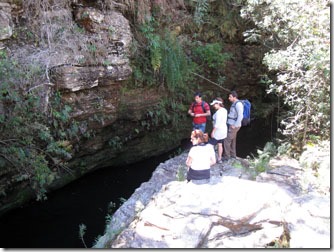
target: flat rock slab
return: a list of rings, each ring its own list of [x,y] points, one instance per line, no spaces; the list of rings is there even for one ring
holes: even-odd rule
[[[184,164],[187,154],[183,154],[159,165],[148,182],[143,183],[130,198],[114,215],[104,234],[94,247],[99,248],[259,248],[278,247],[301,248],[330,248],[330,202],[329,195],[310,194],[301,194],[298,182],[302,171],[298,166],[289,166],[286,162],[272,170],[269,177],[264,172],[257,180],[251,177],[253,173],[242,159],[231,160],[222,164],[217,164],[212,167],[210,183],[189,182],[179,179],[185,176]]]

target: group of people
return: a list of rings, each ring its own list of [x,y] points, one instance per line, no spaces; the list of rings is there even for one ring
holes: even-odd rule
[[[212,117],[213,127],[210,136],[206,131],[207,117],[211,117],[210,105],[202,100],[202,95],[198,91],[194,96],[195,101],[190,106],[188,113],[193,119],[192,123],[193,129],[191,136],[192,147],[189,152],[186,162],[188,169],[187,176],[187,180],[206,180],[210,179],[210,167],[216,163],[220,163],[227,161],[231,158],[236,158],[236,142],[237,134],[241,126],[241,122],[243,118],[243,106],[241,102],[238,102],[238,96],[236,91],[230,91],[228,98],[231,103],[231,106],[228,113],[224,105],[224,100],[219,97],[215,98],[210,104],[214,108],[215,112]],[[217,145],[217,159],[216,156],[214,146]]]

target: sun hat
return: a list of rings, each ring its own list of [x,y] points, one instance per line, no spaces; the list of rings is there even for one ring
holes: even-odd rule
[[[215,99],[216,100],[214,100],[209,104],[212,105],[213,105],[217,103],[222,104],[222,102]]]

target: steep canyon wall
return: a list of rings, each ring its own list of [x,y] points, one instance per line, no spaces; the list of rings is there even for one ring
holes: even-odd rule
[[[64,173],[49,186],[50,191],[56,189],[85,174],[101,167],[120,165],[134,162],[160,154],[177,147],[183,139],[188,137],[191,126],[191,119],[180,115],[179,127],[163,124],[155,112],[159,107],[162,99],[169,95],[161,87],[143,86],[137,87],[130,85],[133,81],[133,45],[136,41],[133,19],[128,15],[130,7],[119,1],[113,1],[114,5],[102,8],[94,1],[70,1],[66,4],[50,6],[39,14],[37,20],[29,19],[23,5],[14,1],[0,1],[0,43],[0,49],[10,52],[12,58],[24,63],[28,62],[46,67],[45,78],[33,88],[39,89],[43,102],[41,108],[46,108],[57,91],[63,101],[71,107],[70,117],[78,123],[82,137],[72,142],[74,153],[68,163],[71,173]],[[241,96],[256,97],[262,94],[262,87],[258,87],[259,77],[263,70],[261,61],[264,50],[258,45],[247,45],[243,42],[241,25],[235,39],[231,39],[222,31],[212,36],[221,40],[225,45],[224,50],[232,54],[233,58],[227,62],[226,68],[220,70],[225,77],[225,89],[238,88]],[[1,175],[1,183],[6,196],[1,197],[0,213],[20,205],[34,195],[28,185],[14,180],[15,174],[5,171]],[[210,84],[203,79],[197,79],[198,87],[211,91],[212,96],[205,97],[208,101],[218,95],[225,96],[226,92]],[[194,39],[192,32],[185,28],[184,20],[174,20],[173,27],[181,27],[178,35],[183,36],[190,40]],[[37,41],[28,37],[28,28],[35,22],[42,40]],[[179,15],[191,16],[192,9],[186,6],[171,10]],[[203,38],[212,32],[213,27],[209,27],[202,32]],[[216,73],[212,73],[208,78],[214,77]],[[32,33],[38,34],[33,29]]]

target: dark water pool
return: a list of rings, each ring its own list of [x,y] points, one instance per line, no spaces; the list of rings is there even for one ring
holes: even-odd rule
[[[154,170],[158,165],[171,157],[172,153],[168,153],[142,162],[122,167],[104,168],[87,175],[48,195],[48,200],[43,202],[38,202],[34,201],[20,208],[11,211],[0,217],[0,247],[5,248],[84,248],[84,244],[79,237],[79,225],[84,224],[87,229],[85,233],[84,238],[87,247],[92,247],[99,235],[103,235],[105,226],[107,213],[113,213],[108,211],[110,202],[114,202],[116,205],[115,211],[122,200],[130,197],[135,190],[142,183],[149,180]],[[237,147],[237,155],[244,158],[251,153],[256,154],[256,148],[263,148],[264,144],[272,138],[271,129],[266,128],[260,123],[254,124],[250,127],[246,127],[241,129],[238,134]],[[190,148],[190,142],[187,138],[182,144],[182,149]]]
[[[141,183],[149,180],[153,171],[163,159],[168,159],[168,156],[161,156],[141,162],[135,164],[122,167],[104,168],[87,175],[48,195],[48,201],[40,202],[33,201],[23,207],[13,210],[1,217],[0,222],[0,246],[3,248],[83,248],[84,244],[79,238],[79,225],[83,224],[87,227],[84,238],[87,247],[91,247],[98,236],[104,234],[105,218],[110,209],[109,203],[114,202],[117,208],[122,200],[129,198],[135,189],[139,187]]]

